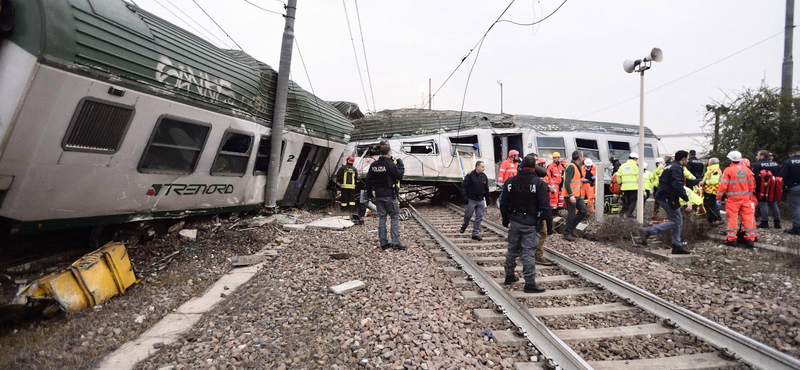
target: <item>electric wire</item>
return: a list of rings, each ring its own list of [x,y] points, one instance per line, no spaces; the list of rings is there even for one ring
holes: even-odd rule
[[[645,91],[645,94],[655,91],[676,82],[728,59],[780,35],[784,34],[784,30],[758,42],[733,53],[711,63],[700,68],[652,89]],[[641,96],[637,95],[610,106],[578,117],[578,119],[586,117],[615,107],[640,97]]]
[[[374,91],[373,86],[371,81],[371,77],[365,45],[363,34],[363,28],[361,24],[359,8],[358,7],[358,0],[354,0],[357,16],[358,23],[362,46],[368,80],[372,102],[373,109],[376,110],[376,105],[374,97]]]
[[[356,60],[356,64],[364,98],[367,106],[367,110],[370,111],[369,104],[369,99],[367,98],[366,91],[364,86],[362,73],[360,67],[357,55],[356,47],[354,41],[347,11],[345,0],[342,0],[343,5],[345,13],[346,20],[351,41],[352,47],[354,52],[354,56]]]
[[[202,7],[196,0],[192,0],[201,10],[204,13],[211,19],[214,24],[221,30],[239,49],[243,51],[243,48],[225,31]]]
[[[521,26],[532,26],[540,23],[547,19],[556,13],[567,1],[568,0],[564,0],[555,10],[545,17],[537,21],[535,21],[531,23],[520,23],[508,20],[499,20],[495,23],[506,22]]]
[[[243,0],[247,3],[263,11],[279,15],[283,16],[284,14],[280,12],[270,10],[257,5],[248,0]]]
[[[208,36],[200,31],[191,24],[181,17],[165,6],[158,0],[154,0],[154,2],[166,10],[174,16],[193,30],[197,36],[212,44],[214,44]],[[212,37],[217,39],[220,43],[226,47],[230,48],[230,46],[209,32]]]
[[[197,25],[202,29],[209,35],[218,41],[227,48],[232,49],[228,44],[208,30],[201,24],[195,20],[190,16],[181,10],[181,8],[176,6],[171,0],[165,0],[182,14]],[[199,33],[201,33],[197,29],[189,25],[192,29]],[[170,10],[165,7],[165,9]],[[176,14],[170,12],[174,15]]]

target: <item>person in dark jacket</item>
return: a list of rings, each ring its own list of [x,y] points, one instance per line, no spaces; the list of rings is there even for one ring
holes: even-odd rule
[[[792,215],[792,227],[783,231],[789,234],[800,235],[800,146],[795,146],[790,149],[791,157],[784,161],[778,175],[783,178],[784,187],[788,192],[788,199],[790,208]]]
[[[588,212],[584,201],[583,186],[583,180],[585,176],[582,169],[584,158],[582,151],[574,151],[572,154],[572,162],[567,166],[563,177],[564,185],[562,188],[562,194],[567,202],[567,218],[563,238],[569,241],[573,241],[577,235],[573,232]]]
[[[780,169],[780,164],[770,159],[770,152],[766,150],[760,150],[757,154],[757,162],[754,163],[751,168],[755,178],[755,186],[757,194],[758,206],[758,216],[760,216],[760,224],[756,227],[761,228],[769,228],[769,212],[771,211],[773,218],[774,226],[777,230],[781,228],[780,217],[780,211],[778,207],[777,201],[769,201],[761,191],[762,183],[766,179],[768,184],[769,179],[774,176],[778,176]]]
[[[612,177],[618,171],[621,166],[621,162],[619,160],[616,156],[612,156],[610,159],[610,160],[612,167]]]
[[[402,178],[404,174],[404,163],[399,159],[393,159],[391,156],[391,149],[387,144],[380,147],[380,158],[371,164],[366,179],[366,189],[370,198],[374,198],[379,218],[379,236],[381,249],[384,250],[391,248],[404,251],[407,248],[400,243],[399,217],[399,205],[398,201],[399,191],[399,182]],[[392,243],[390,244],[387,237],[386,224],[386,216],[389,215],[391,220],[391,235]]]
[[[501,204],[502,221],[504,226],[509,227],[508,238],[508,248],[504,265],[505,275],[505,284],[511,284],[519,280],[514,271],[516,267],[516,259],[522,254],[523,274],[525,280],[524,293],[542,293],[546,289],[537,285],[535,281],[535,253],[538,243],[538,233],[544,224],[540,220],[552,220],[552,216],[547,184],[535,174],[536,168],[536,156],[528,153],[523,160],[523,168],[516,176],[511,178],[504,183]]]
[[[702,161],[696,157],[696,150],[690,150],[689,155],[688,162],[686,166],[690,173],[692,173],[696,179],[702,179],[705,173],[705,167]],[[686,185],[691,188],[688,184]]]
[[[475,169],[467,174],[462,182],[461,193],[465,206],[465,212],[463,222],[459,233],[464,233],[474,212],[475,214],[475,220],[473,224],[472,239],[481,241],[480,232],[480,226],[485,213],[486,205],[490,195],[488,184],[488,178],[484,172],[485,166],[484,161],[477,161]]]
[[[687,205],[687,211],[691,211],[692,207],[688,200],[688,196],[684,187],[684,179],[683,168],[688,162],[688,152],[681,150],[675,153],[674,162],[665,169],[659,179],[659,183],[655,195],[655,199],[667,213],[668,221],[648,228],[639,228],[640,241],[642,245],[646,246],[648,236],[671,230],[672,236],[672,254],[691,254],[683,246],[681,239],[682,224],[683,222],[680,210],[680,199],[683,199]]]

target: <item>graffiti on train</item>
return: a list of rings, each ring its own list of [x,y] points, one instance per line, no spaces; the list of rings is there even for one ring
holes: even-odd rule
[[[153,184],[151,189],[148,189],[146,194],[149,196],[157,196],[164,190],[163,196],[167,196],[173,194],[183,196],[188,195],[211,194],[217,193],[222,194],[229,194],[234,192],[234,186],[230,184],[171,184]]]
[[[190,66],[175,62],[165,56],[161,56],[157,65],[156,80],[169,86],[195,93],[207,98],[231,104],[236,102],[235,92],[231,88],[231,82],[224,79],[213,76],[205,72],[194,69]]]

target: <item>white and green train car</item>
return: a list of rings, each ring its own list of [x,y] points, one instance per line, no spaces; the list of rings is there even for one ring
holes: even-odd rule
[[[240,51],[221,50],[178,27],[121,0],[2,0],[0,41],[0,227],[5,234],[118,224],[129,222],[254,209],[264,202],[271,143],[271,127],[278,72]],[[352,132],[352,123],[335,108],[290,82],[279,179],[278,204],[284,206],[306,205],[329,198],[325,186]]]

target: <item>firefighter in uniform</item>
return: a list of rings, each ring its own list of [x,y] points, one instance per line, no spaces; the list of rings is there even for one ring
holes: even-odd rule
[[[623,194],[623,212],[629,217],[634,217],[633,213],[635,210],[638,193],[638,171],[639,169],[636,161],[638,158],[638,154],[634,152],[631,152],[628,159],[619,169],[617,173],[617,179]]]
[[[716,199],[721,200],[723,196],[727,196],[726,207],[726,215],[728,219],[726,238],[725,245],[733,245],[736,241],[739,228],[738,223],[740,217],[745,230],[745,246],[752,248],[757,235],[754,215],[755,179],[750,169],[746,166],[738,163],[742,161],[742,154],[738,151],[733,151],[727,154],[732,163],[729,167],[724,170],[720,181],[718,193]]]
[[[546,167],[548,180],[549,181],[548,185],[556,189],[556,192],[549,193],[550,205],[553,210],[558,209],[559,197],[562,182],[562,178],[564,169],[560,162],[561,157],[559,152],[553,152],[551,156],[553,161]]]
[[[783,230],[787,234],[800,235],[800,146],[793,146],[790,151],[791,157],[784,161],[780,171],[779,176],[783,178],[784,184],[784,188],[789,192],[788,197],[789,204],[792,215],[792,228]]]
[[[587,202],[587,207],[589,212],[595,212],[595,197],[596,193],[595,188],[595,184],[597,167],[593,165],[593,162],[591,158],[585,158],[584,162],[583,171],[584,175],[583,184],[584,197],[585,195]]]
[[[765,150],[760,150],[757,154],[757,161],[752,167],[752,171],[755,177],[755,184],[757,192],[758,208],[758,212],[761,216],[758,228],[769,228],[769,211],[771,211],[773,216],[774,228],[781,229],[780,216],[777,199],[781,197],[771,193],[780,193],[780,189],[775,189],[774,185],[778,185],[779,180],[775,178],[780,173],[780,165],[776,162],[769,159],[769,151]],[[771,190],[769,185],[773,185]]]
[[[346,211],[355,212],[356,208],[356,177],[357,172],[353,165],[355,159],[352,155],[347,158],[346,164],[339,169],[336,174],[336,180],[340,188],[341,193],[340,200],[340,206],[342,211]]]
[[[387,145],[381,145],[380,150],[380,158],[370,165],[366,180],[367,192],[370,198],[374,198],[379,218],[379,225],[378,230],[381,250],[392,248],[398,250],[403,250],[407,248],[400,243],[399,216],[399,205],[398,201],[399,191],[399,183],[404,174],[404,165],[402,161],[391,157],[391,148]],[[391,235],[392,243],[390,244],[387,237],[386,220],[387,214],[391,218]]]
[[[719,166],[719,159],[711,157],[708,162],[708,166],[703,177],[703,184],[704,206],[708,214],[707,216],[708,222],[714,225],[720,225],[722,222],[719,206],[717,202],[717,195],[722,172]]]
[[[535,174],[536,158],[535,154],[527,154],[522,161],[522,168],[515,177],[509,179],[503,186],[503,195],[501,199],[501,209],[503,226],[509,227],[508,238],[508,248],[504,265],[505,275],[505,284],[511,284],[519,280],[514,271],[516,267],[516,260],[521,254],[525,284],[523,289],[525,293],[542,293],[546,289],[537,285],[535,281],[535,252],[538,242],[538,232],[543,227],[542,220],[553,220],[548,195],[548,188],[544,181]]]

